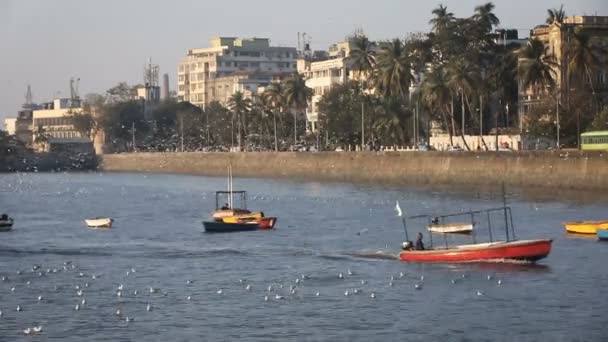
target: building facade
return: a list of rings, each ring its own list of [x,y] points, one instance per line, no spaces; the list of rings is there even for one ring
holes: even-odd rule
[[[560,102],[563,103],[568,61],[568,57],[566,52],[570,42],[571,32],[582,31],[590,35],[591,44],[603,47],[606,51],[608,47],[608,16],[572,16],[566,18],[561,22],[554,22],[548,25],[540,25],[531,30],[530,37],[539,40],[544,44],[547,54],[555,57],[554,77]],[[549,94],[545,91],[532,88],[523,88],[520,83],[519,92],[519,113],[520,129],[532,107],[541,103],[555,94]],[[599,56],[604,65],[590,76],[594,79],[588,80],[595,84],[597,93],[604,100],[608,99],[608,69],[605,64],[608,59],[608,55]]]
[[[189,50],[185,58],[178,65],[178,101],[188,101],[203,108],[212,101],[225,102],[234,92],[239,91],[250,94],[257,93],[257,88],[268,84],[267,80],[278,78],[296,71],[296,48],[271,46],[268,38],[255,38],[243,39],[231,37],[216,37],[211,40],[209,48],[193,49]]]
[[[349,80],[354,80],[356,76],[350,67],[350,63],[348,58],[352,44],[348,41],[331,45],[325,54],[317,53],[313,54],[308,51],[304,51],[301,57],[298,61],[298,73],[303,74],[306,80],[306,85],[313,90],[313,95],[306,111],[306,115],[308,123],[307,130],[312,133],[317,132],[319,113],[318,104],[324,94],[326,94],[333,86],[346,83]]]
[[[41,104],[41,109],[33,110],[32,138],[33,142],[39,144],[41,149],[49,149],[52,144],[67,144],[90,143],[89,137],[83,135],[74,127],[72,118],[70,116],[78,113],[82,113],[82,107],[79,99],[65,99],[55,99],[53,102]]]

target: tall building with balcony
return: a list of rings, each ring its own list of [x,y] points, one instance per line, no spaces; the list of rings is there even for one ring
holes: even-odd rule
[[[256,93],[258,88],[266,86],[274,79],[280,78],[296,71],[296,47],[285,47],[271,46],[268,38],[250,38],[246,39],[231,37],[218,37],[211,39],[209,47],[189,50],[185,58],[178,65],[178,101],[188,101],[203,108],[212,101],[226,102],[231,95],[239,91],[250,97]]]
[[[602,46],[604,51],[608,51],[608,16],[571,16],[566,18],[561,22],[557,22],[536,26],[530,33],[530,38],[540,40],[545,46],[547,54],[555,57],[556,65],[554,69],[554,76],[560,103],[563,103],[565,94],[568,59],[567,49],[571,43],[571,34],[576,31],[589,33],[591,45]],[[550,95],[546,89],[525,88],[520,85],[519,92],[519,105],[520,129],[530,110],[535,106],[550,98],[555,97],[555,93]],[[599,97],[605,100],[600,103],[607,103],[608,97],[608,69],[606,65],[608,55],[598,56],[603,66],[598,65],[594,73],[589,74],[591,78],[586,82],[592,82]]]
[[[318,104],[324,94],[328,93],[333,86],[346,83],[349,80],[353,80],[357,77],[351,68],[351,64],[348,58],[352,45],[348,40],[330,46],[327,52],[313,52],[307,49],[304,50],[301,57],[298,61],[298,73],[303,74],[306,80],[306,85],[313,90],[313,95],[306,111],[306,115],[308,123],[307,128],[308,132],[316,132],[318,129],[318,121],[319,113]]]

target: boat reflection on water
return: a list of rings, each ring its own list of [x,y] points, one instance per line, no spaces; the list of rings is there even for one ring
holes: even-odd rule
[[[502,262],[499,261],[491,263],[485,262],[475,262],[455,264],[448,265],[450,271],[457,272],[464,272],[464,273],[472,271],[479,272],[502,272],[506,273],[523,272],[529,272],[548,273],[553,271],[550,266],[544,264],[525,262],[509,261],[511,260]]]

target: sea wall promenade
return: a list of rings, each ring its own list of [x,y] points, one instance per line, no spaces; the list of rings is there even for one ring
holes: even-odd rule
[[[109,154],[100,156],[100,169],[104,171],[191,174],[211,176],[225,176],[228,164],[232,164],[234,176],[251,177],[280,178],[394,185],[422,185],[493,186],[504,182],[507,186],[545,188],[568,190],[601,191],[608,190],[608,153],[592,152],[594,153],[554,151],[550,152],[397,152],[382,153],[366,152],[326,152],[318,153],[298,152],[200,153],[196,152],[176,153],[141,153]]]

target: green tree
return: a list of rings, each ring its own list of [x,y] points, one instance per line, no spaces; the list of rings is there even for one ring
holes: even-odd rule
[[[432,113],[438,114],[439,117],[435,116],[432,118],[442,120],[445,130],[448,132],[451,146],[453,146],[453,135],[455,135],[455,122],[453,114],[454,113],[449,111],[452,94],[451,96],[451,90],[447,85],[448,83],[447,74],[444,68],[440,66],[437,66],[425,72],[420,88],[421,100],[430,111]],[[450,120],[448,120],[448,115],[450,116]]]
[[[487,33],[491,32],[493,27],[497,25],[501,22],[500,21],[497,16],[493,13],[495,6],[493,3],[489,2],[483,5],[475,7],[475,12],[472,18],[479,23],[483,31]]]
[[[247,116],[251,110],[252,103],[250,99],[245,97],[243,93],[239,91],[237,91],[230,97],[227,104],[233,115],[232,123],[231,127],[233,127],[235,120],[237,124],[237,142],[240,152],[242,148],[242,142],[245,138],[245,145],[247,145],[247,140],[246,138],[248,134],[247,125]]]
[[[376,82],[376,88],[383,96],[387,97],[391,96],[404,98],[408,95],[410,86],[414,78],[412,74],[412,66],[403,41],[399,39],[394,39],[391,41],[381,43],[377,59],[377,66],[375,78]]]
[[[444,32],[448,29],[454,20],[454,15],[452,12],[448,12],[447,7],[441,4],[437,8],[433,9],[432,14],[435,16],[429,22],[432,26],[432,31],[437,34],[437,33]]]
[[[282,82],[272,82],[264,94],[272,110],[275,152],[279,150],[278,143],[277,118],[280,120],[280,127],[284,127],[282,115],[286,107],[285,100],[285,91]],[[283,132],[282,137],[286,136]]]
[[[409,139],[405,125],[408,121],[408,117],[412,116],[411,111],[407,109],[406,103],[403,98],[395,97],[384,97],[378,102],[379,110],[379,116],[374,124],[374,127],[380,140],[380,145],[397,147],[399,145],[405,145],[407,140]]]
[[[366,35],[361,34],[353,36],[352,43],[352,47],[349,53],[348,58],[352,69],[356,71],[361,85],[365,81],[372,72],[376,64],[375,57],[375,44],[369,40]]]
[[[65,115],[70,118],[73,126],[78,131],[81,136],[90,139],[92,135],[96,129],[96,123],[92,115],[89,113],[83,112],[69,111]]]
[[[294,116],[294,144],[297,144],[298,139],[297,128],[297,116],[304,113],[308,105],[308,101],[311,99],[313,94],[312,89],[306,86],[305,79],[299,73],[294,73],[286,80],[284,94],[286,105],[293,110]]]
[[[204,114],[209,136],[209,144],[220,148],[231,144],[233,136],[232,115],[230,111],[220,103],[215,101],[208,104],[205,109]]]
[[[319,112],[319,121],[333,143],[341,145],[355,145],[359,143],[358,139],[360,136],[360,121],[359,112],[364,99],[364,95],[358,82],[351,81],[344,84],[332,87],[329,92],[325,93],[318,104]]]
[[[562,23],[565,17],[566,17],[566,13],[564,9],[563,8],[563,4],[562,4],[559,9],[555,8],[547,10],[547,17],[546,22],[548,25],[555,23],[553,22]]]
[[[461,112],[461,118],[462,122],[460,131],[463,143],[466,148],[470,150],[464,136],[466,131],[465,104],[468,104],[469,109],[472,108],[467,98],[475,92],[476,88],[479,83],[479,71],[474,64],[463,58],[453,59],[447,67],[448,83],[454,94],[460,94]]]
[[[518,76],[524,88],[530,87],[534,87],[538,90],[549,90],[554,88],[556,84],[555,80],[556,72],[558,65],[553,55],[548,54],[548,51],[540,40],[534,39],[530,39],[527,44],[521,49],[519,53]]]
[[[592,122],[587,129],[592,130],[608,130],[608,107],[596,115],[594,117]]]

